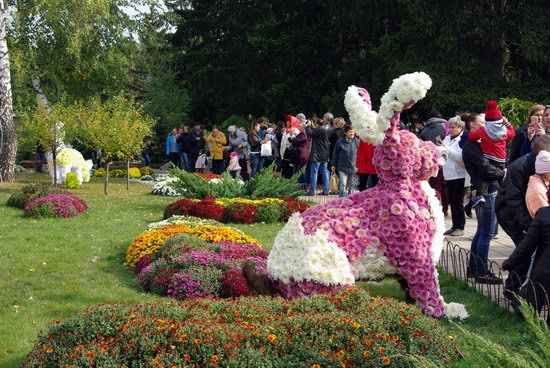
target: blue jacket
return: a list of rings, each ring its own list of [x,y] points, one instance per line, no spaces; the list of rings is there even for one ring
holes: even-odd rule
[[[355,138],[349,142],[345,137],[342,137],[337,140],[334,146],[334,150],[332,156],[332,165],[336,166],[336,170],[344,172],[348,174],[354,173],[356,170],[356,165],[357,153],[359,142],[359,138]]]
[[[167,138],[166,145],[166,155],[170,155],[173,142],[176,140],[177,136],[175,136],[171,134],[169,134]],[[180,146],[181,145],[177,144],[177,153],[181,152],[180,151]]]

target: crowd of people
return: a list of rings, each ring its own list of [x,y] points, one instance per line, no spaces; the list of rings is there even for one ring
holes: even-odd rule
[[[420,139],[446,147],[446,162],[430,182],[442,203],[445,215],[450,211],[452,227],[445,232],[446,236],[463,236],[466,220],[475,210],[477,221],[477,228],[471,242],[471,253],[466,274],[480,283],[501,284],[501,278],[489,271],[488,254],[491,240],[498,237],[497,224],[510,236],[516,246],[515,251],[502,267],[520,277],[507,279],[505,285],[505,296],[512,300],[526,278],[541,283],[547,291],[550,287],[550,238],[550,210],[548,206],[548,194],[550,186],[550,106],[534,105],[529,111],[525,125],[515,130],[500,111],[495,101],[489,101],[483,114],[465,113],[446,119],[434,109],[426,122],[419,121],[414,124],[414,131]],[[208,155],[213,172],[219,174],[228,169],[232,176],[247,180],[269,165],[275,165],[275,170],[288,179],[298,172],[306,195],[326,195],[330,194],[329,181],[331,176],[338,176],[337,194],[341,197],[353,192],[353,178],[357,174],[359,191],[375,186],[378,180],[375,167],[372,162],[374,147],[358,139],[352,126],[343,119],[328,112],[316,121],[306,118],[305,114],[287,115],[285,121],[268,126],[262,118],[253,121],[248,132],[236,126],[227,128],[227,136],[214,125],[210,134],[205,136],[199,123],[195,124],[193,132],[187,127],[173,130],[166,142],[166,153],[174,164],[188,171],[202,171]]]

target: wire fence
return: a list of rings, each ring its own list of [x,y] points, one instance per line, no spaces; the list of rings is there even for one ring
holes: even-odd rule
[[[474,255],[469,251],[447,240],[444,248],[438,264],[443,270],[455,278],[463,281],[480,293],[484,295],[492,300],[502,307],[510,311],[517,311],[517,303],[514,294],[505,289],[503,282],[491,284],[483,282],[476,277],[476,275],[481,275],[488,271],[503,280],[507,280],[506,285],[522,285],[517,292],[517,295],[527,300],[535,309],[539,314],[540,318],[550,322],[550,310],[549,312],[550,301],[549,290],[544,289],[544,286],[514,272],[508,273],[502,271],[497,263],[489,259],[486,262],[479,257]]]

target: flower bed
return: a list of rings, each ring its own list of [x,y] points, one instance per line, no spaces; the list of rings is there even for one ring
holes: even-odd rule
[[[129,168],[130,178],[139,178],[144,175],[150,175],[154,173],[154,170],[149,167],[142,167],[141,169],[136,167]],[[113,178],[116,177],[127,177],[127,170],[118,169],[114,169],[109,171],[109,177]],[[99,168],[93,172],[93,177],[105,177],[107,171],[103,168]]]
[[[255,244],[245,244],[230,242],[209,243],[185,234],[176,236],[165,241],[158,251],[141,258],[136,266],[136,271],[138,280],[146,290],[165,296],[181,299],[192,297],[234,297],[252,294],[242,273],[242,265],[248,261],[255,265],[257,269],[266,269],[266,263],[267,253]]]
[[[232,228],[207,225],[194,226],[194,224],[186,223],[187,224],[170,225],[156,229],[147,231],[139,235],[132,241],[127,250],[126,257],[126,262],[127,266],[133,269],[138,261],[143,257],[158,251],[163,243],[169,238],[179,234],[188,234],[199,238],[209,243],[226,241],[228,242],[241,243],[245,244],[250,243],[260,246],[259,242],[255,239],[246,235],[240,231]]]
[[[289,197],[277,198],[267,198],[255,200],[243,198],[219,198],[209,197],[201,200],[185,198],[169,205],[165,208],[164,215],[165,219],[175,215],[188,215],[208,219],[212,219],[219,222],[228,223],[241,223],[250,224],[260,222],[272,223],[282,221],[287,221],[291,214],[295,212],[303,213],[308,207],[307,203]]]
[[[27,204],[40,197],[42,197],[54,192],[53,187],[49,184],[41,183],[29,183],[11,195],[8,199],[6,203],[7,206],[19,208],[24,209]],[[55,191],[55,192],[60,193],[60,191]]]
[[[38,198],[34,200],[25,206],[24,211],[25,217],[62,217],[67,218],[76,216],[86,211],[87,207],[86,203],[81,199],[68,193],[64,193],[60,194],[50,194],[46,196]]]
[[[307,367],[365,366],[374,367],[413,367],[410,356],[421,356],[436,366],[449,366],[459,358],[456,348],[437,320],[423,316],[418,308],[390,299],[373,298],[365,290],[347,289],[338,293],[298,299],[290,302],[280,298],[257,297],[220,300],[198,299],[181,302],[158,301],[133,306],[123,305],[103,305],[95,307],[67,320],[54,322],[41,336],[26,358],[23,367],[45,367],[128,366],[161,367],[183,366],[282,367],[294,366]]]

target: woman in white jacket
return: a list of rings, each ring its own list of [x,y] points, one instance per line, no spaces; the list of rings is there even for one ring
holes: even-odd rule
[[[449,202],[452,218],[452,228],[446,231],[443,235],[452,236],[461,236],[464,234],[465,216],[463,201],[465,190],[465,181],[466,171],[462,159],[462,150],[459,145],[459,143],[464,127],[464,122],[457,116],[450,119],[448,123],[449,129],[449,133],[445,138],[442,143],[447,149],[447,160],[443,168],[443,175],[444,179],[447,183]]]

